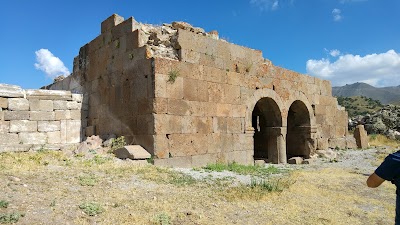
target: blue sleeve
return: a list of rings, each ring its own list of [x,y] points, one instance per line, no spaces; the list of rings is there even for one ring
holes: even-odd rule
[[[376,174],[383,179],[388,181],[392,181],[396,178],[398,178],[400,170],[400,159],[397,155],[393,154],[391,154],[387,156],[384,161],[375,171]]]

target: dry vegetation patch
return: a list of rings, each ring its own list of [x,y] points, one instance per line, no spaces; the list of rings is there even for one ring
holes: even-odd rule
[[[238,165],[225,165],[227,170],[234,170],[238,173],[248,173],[252,180],[249,184],[235,182],[236,177],[216,178],[209,176],[199,179],[177,170],[137,164],[132,161],[124,161],[105,156],[99,156],[92,159],[86,159],[78,157],[70,158],[59,152],[42,151],[38,152],[0,154],[0,188],[2,192],[0,196],[0,223],[37,224],[109,224],[388,224],[392,223],[394,215],[394,187],[387,183],[381,188],[374,190],[368,189],[365,185],[366,176],[354,172],[354,170],[328,167],[335,164],[325,163],[325,168],[301,169],[295,167],[287,169],[273,169],[242,167]],[[196,169],[204,173],[209,173],[203,169]]]

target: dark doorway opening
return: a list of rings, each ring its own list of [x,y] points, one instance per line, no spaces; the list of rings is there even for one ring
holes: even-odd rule
[[[288,111],[287,128],[286,144],[287,156],[288,159],[297,156],[305,158],[309,158],[310,154],[310,150],[309,143],[311,135],[311,131],[310,118],[309,112],[305,104],[301,101],[298,100],[293,102]]]
[[[259,100],[256,104],[253,110],[252,115],[252,125],[255,131],[254,136],[254,159],[263,159],[268,162],[271,161],[271,155],[278,154],[278,146],[276,146],[276,134],[272,131],[274,127],[282,127],[282,122],[281,113],[279,108],[275,101],[271,98],[266,97]]]

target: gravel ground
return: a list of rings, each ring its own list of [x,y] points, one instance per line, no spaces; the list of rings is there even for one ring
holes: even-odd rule
[[[319,157],[314,159],[311,164],[302,164],[298,165],[288,164],[266,164],[265,167],[273,166],[284,170],[319,170],[325,168],[339,168],[368,176],[374,171],[377,165],[372,165],[376,158],[376,153],[384,153],[386,149],[378,149],[370,148],[372,149],[360,150],[331,150],[336,153],[337,157],[331,159],[327,158]],[[205,179],[209,178],[216,179],[230,179],[237,183],[248,184],[251,182],[252,176],[250,175],[241,175],[228,171],[217,172],[213,171],[207,171],[203,169],[194,170],[190,168],[175,168],[176,171],[182,172],[195,178],[196,179]]]

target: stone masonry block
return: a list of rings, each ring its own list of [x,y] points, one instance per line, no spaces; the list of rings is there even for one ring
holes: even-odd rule
[[[29,120],[30,114],[30,112],[28,111],[4,111],[4,120],[8,121],[11,120]]]
[[[207,143],[207,136],[203,134],[172,134],[170,135],[169,136],[169,146],[170,152],[172,157],[177,157],[188,156],[207,153],[208,150],[204,143]]]
[[[19,144],[20,142],[18,136],[18,134],[12,133],[5,133],[0,135],[0,145],[6,145]]]
[[[207,143],[208,149],[207,153],[217,153],[221,152],[222,147],[221,138],[221,134],[217,133],[209,133],[211,134],[207,134]]]
[[[114,14],[108,18],[101,23],[101,33],[104,33],[108,31],[112,28],[121,23],[124,21],[124,18],[116,14]]]
[[[228,104],[217,104],[217,116],[224,117],[226,117],[230,116],[232,109],[232,105]]]
[[[64,110],[68,109],[67,105],[67,101],[60,100],[56,100],[53,102],[53,106],[54,110]]]
[[[227,133],[244,133],[244,128],[242,124],[242,122],[244,122],[242,118],[232,118],[228,117],[227,119],[226,117],[227,125]]]
[[[27,99],[21,98],[10,98],[8,101],[8,109],[12,111],[25,111],[29,110],[29,101]]]
[[[21,132],[36,132],[38,128],[37,121],[19,120],[12,120],[14,121],[10,121],[10,132],[14,133]]]
[[[56,131],[60,131],[60,121],[38,121],[38,131],[43,132],[49,132]]]
[[[194,119],[194,125],[196,133],[203,134],[207,134],[211,133],[213,129],[212,124],[212,118],[210,117],[193,117]]]
[[[192,101],[196,101],[198,98],[198,84],[197,86],[198,80],[188,78],[184,78],[183,81],[183,98],[186,100]]]
[[[225,117],[214,117],[212,118],[213,124],[213,133],[227,133],[227,118]]]
[[[192,166],[192,156],[187,156],[185,157],[178,157],[163,159],[155,159],[154,161],[154,165],[158,166],[167,167],[175,167],[184,168],[188,168]]]
[[[26,98],[29,99],[33,99],[52,100],[71,100],[71,91],[53,90],[48,90],[38,89],[32,90],[34,89],[28,90],[30,89],[26,90]]]
[[[116,26],[111,29],[111,33],[114,40],[119,38],[129,33],[130,33],[139,28],[138,23],[133,17],[130,17]]]
[[[34,111],[31,111],[30,114],[30,120],[36,121],[40,121],[49,120],[47,121],[55,120],[55,113],[53,112]]]
[[[207,165],[208,164],[215,164],[217,161],[217,154],[206,154],[202,155],[193,155],[192,158],[192,167],[202,167]]]
[[[19,98],[24,96],[24,92],[20,86],[14,85],[4,84],[0,84],[0,97],[4,97]]]
[[[0,110],[0,121],[4,121],[4,111]]]
[[[10,126],[10,121],[0,121],[0,134],[7,133],[9,132]]]
[[[0,108],[4,108],[2,109],[8,108],[8,100],[9,99],[0,97]]]
[[[67,104],[67,109],[72,110],[77,110],[81,109],[82,105],[81,103],[76,102],[72,101],[68,101]]]
[[[83,99],[83,95],[81,94],[72,94],[72,101],[79,102],[77,103],[82,103]]]
[[[223,101],[224,103],[235,104],[239,104],[240,102],[240,97],[241,93],[240,90],[240,86],[228,85],[224,85],[224,95]]]
[[[365,130],[363,125],[358,125],[355,130],[354,133],[354,137],[356,141],[357,147],[363,149],[368,148],[369,146],[368,142],[368,138],[366,130]]]
[[[244,105],[229,105],[230,109],[229,114],[230,117],[245,117],[246,113],[246,106]],[[217,111],[218,113],[218,110]]]
[[[132,32],[133,33],[128,33],[126,36],[126,49],[127,51],[131,51],[134,49],[142,47],[146,44],[147,40],[145,33],[140,29],[137,29]]]
[[[155,98],[153,101],[153,112],[159,114],[166,114],[168,111],[168,99],[164,98]]]
[[[218,103],[222,103],[222,102],[224,98],[224,92],[222,84],[210,82],[208,82],[208,91],[209,101],[212,102]]]
[[[49,144],[56,144],[61,142],[61,132],[59,131],[50,131],[52,132],[47,132],[47,139]]]
[[[218,69],[213,67],[205,66],[204,67],[204,72],[203,76],[204,80],[212,82],[221,83],[221,84],[226,83],[227,79],[227,75],[225,70]]]
[[[70,118],[73,120],[80,120],[82,117],[82,112],[79,110],[70,110]]]
[[[155,74],[155,97],[167,98],[167,83],[168,77],[167,75],[159,74]]]
[[[46,100],[34,99],[30,99],[29,102],[30,106],[30,110],[33,111],[53,111],[53,101],[51,100]]]
[[[189,115],[190,111],[189,112],[190,108],[188,101],[182,100],[173,99],[169,99],[168,102],[168,114],[177,115]]]
[[[79,143],[81,140],[81,121],[79,120],[61,120],[60,123],[60,133],[61,143]]]
[[[71,111],[69,110],[57,110],[53,113],[55,113],[55,120],[67,120],[71,119]]]
[[[181,55],[181,61],[192,63],[199,63],[201,53],[188,49],[182,49],[181,52],[180,57]]]
[[[178,76],[174,82],[167,82],[166,87],[166,96],[167,98],[176,99],[183,99],[183,78]]]
[[[138,159],[147,159],[151,157],[150,153],[145,150],[142,146],[138,145],[130,145],[114,150],[113,154],[114,153],[116,156],[117,158],[124,159],[128,158],[133,160]]]
[[[24,144],[46,144],[47,142],[47,135],[46,133],[34,132],[22,132],[18,134],[20,142]]]

